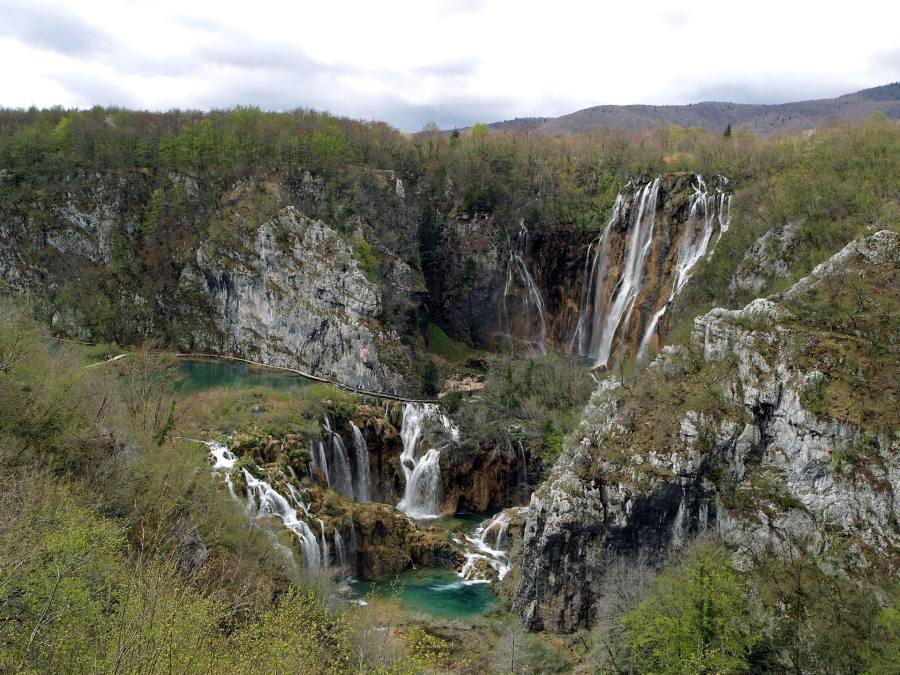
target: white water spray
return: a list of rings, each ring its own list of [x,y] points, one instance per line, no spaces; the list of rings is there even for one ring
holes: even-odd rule
[[[477,528],[471,535],[467,535],[466,539],[476,550],[465,553],[466,562],[457,574],[467,580],[488,582],[490,579],[479,579],[477,565],[479,560],[487,561],[488,565],[496,572],[498,580],[502,580],[511,568],[509,558],[504,549],[506,542],[510,518],[507,513],[501,512],[496,517]]]
[[[248,511],[255,513],[257,517],[272,516],[279,518],[284,526],[296,536],[308,569],[321,569],[323,565],[323,558],[316,536],[305,522],[297,518],[296,510],[292,507],[286,498],[279,493],[268,483],[253,476],[245,467],[242,473],[247,487]]]

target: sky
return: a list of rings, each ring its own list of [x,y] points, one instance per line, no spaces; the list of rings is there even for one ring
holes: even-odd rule
[[[900,80],[900,1],[856,0],[852,3],[823,0],[666,1],[476,0],[361,1],[181,0],[0,0],[0,107],[112,105],[150,110],[223,108],[250,104],[273,111],[309,107],[355,118],[383,120],[412,132],[433,121],[444,129],[525,116],[555,116],[600,104],[679,104],[707,100],[770,103],[828,97]]]

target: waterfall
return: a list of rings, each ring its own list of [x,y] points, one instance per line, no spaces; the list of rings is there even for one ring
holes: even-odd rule
[[[354,440],[354,452],[356,475],[356,479],[354,485],[354,494],[356,502],[370,502],[370,472],[368,451],[364,435],[360,429],[352,422],[351,424]]]
[[[510,255],[507,267],[506,280],[500,302],[500,321],[501,333],[507,337],[512,345],[513,340],[519,340],[531,349],[545,355],[547,335],[542,297],[528,269],[524,259],[527,251],[528,232],[523,219],[520,223],[515,248],[510,245]],[[521,303],[514,302],[517,291],[521,292]]]
[[[658,177],[638,190],[636,197],[639,201],[638,211],[632,225],[632,232],[627,242],[625,259],[620,277],[611,297],[610,304],[603,321],[597,350],[594,356],[594,367],[604,366],[608,364],[615,334],[623,320],[627,323],[644,278],[644,264],[651,248],[660,178]]]
[[[722,235],[728,228],[730,220],[731,195],[727,195],[718,188],[711,195],[702,176],[696,175],[697,182],[689,202],[689,215],[678,252],[672,288],[666,302],[653,316],[644,331],[637,354],[638,358],[642,358],[646,353],[654,336],[659,321],[677,295],[682,291],[691,277],[698,262],[711,254]],[[718,228],[718,235],[712,249],[709,247],[713,232]]]
[[[225,482],[230,495],[234,498],[237,498],[231,474],[231,472],[238,458],[223,444],[212,441],[206,444],[214,461],[213,465],[213,469],[224,473]]]
[[[331,483],[329,472],[328,464],[324,448],[324,443],[320,440],[315,446],[311,446],[310,452],[313,465],[322,471],[326,480],[326,484],[330,487]]]
[[[333,538],[335,553],[338,565],[342,568],[347,568],[347,557],[345,545],[340,533],[336,528],[333,532]]]
[[[630,318],[644,286],[655,227],[655,217],[661,177],[656,178],[631,190],[632,198],[627,201],[625,190],[617,196],[610,218],[599,237],[588,246],[585,262],[580,316],[571,342],[571,349],[592,360],[593,368],[609,365],[616,337],[625,338],[624,332],[630,330]],[[689,202],[689,214],[677,251],[671,288],[662,307],[656,308],[639,337],[638,356],[644,355],[649,348],[661,319],[674,299],[686,285],[699,261],[709,254],[731,221],[731,195],[726,195],[722,187],[710,188],[698,173]],[[611,260],[611,242],[622,229],[621,224],[623,217],[628,220],[621,267],[617,269]],[[719,235],[711,245],[712,237],[717,229]],[[655,259],[650,265],[659,264]],[[723,177],[719,185],[725,185]]]
[[[341,436],[333,432],[332,437],[332,457],[333,461],[332,466],[333,470],[332,481],[332,486],[335,491],[342,495],[353,498],[353,485],[351,471],[346,449]]]
[[[476,565],[479,560],[485,560],[497,574],[498,580],[502,580],[511,568],[509,558],[503,549],[506,543],[508,529],[510,522],[510,516],[505,512],[501,512],[495,518],[480,526],[470,535],[466,535],[466,539],[476,550],[465,553],[466,560],[458,575],[468,580],[489,581],[476,578],[478,572]],[[493,546],[489,543],[493,538]]]
[[[619,219],[625,195],[619,193],[612,208],[612,213],[599,239],[588,247],[582,291],[582,307],[574,338],[573,345],[581,355],[588,356],[595,354],[599,347],[599,340],[601,333],[601,322],[605,312],[607,297],[606,288],[609,263],[609,248],[610,232],[613,226]],[[591,250],[593,246],[594,250],[593,264],[591,262]]]
[[[518,456],[520,463],[520,475],[519,477],[521,486],[527,486],[528,480],[528,476],[527,461],[523,446],[521,441],[517,441],[518,451]]]
[[[324,522],[320,519],[317,518],[320,528],[320,535],[319,539],[322,563],[322,568],[327,567],[331,564],[330,554],[325,533]]]
[[[359,549],[359,544],[357,531],[355,522],[351,522],[350,534],[349,541],[349,550],[351,554],[355,556]]]
[[[320,569],[324,566],[320,547],[315,535],[307,524],[303,521],[298,519],[296,511],[290,504],[286,498],[279,493],[267,482],[256,478],[244,467],[243,476],[247,487],[248,509],[252,514],[255,510],[257,517],[269,515],[278,517],[286,528],[292,532],[297,538],[306,564],[309,569]]]
[[[418,453],[425,420],[437,420],[452,440],[458,439],[458,431],[435,404],[418,404],[406,403],[401,429],[403,448],[400,458],[405,480],[404,495],[397,508],[414,518],[424,518],[438,515],[441,483],[440,462],[440,448],[430,448],[423,454]]]

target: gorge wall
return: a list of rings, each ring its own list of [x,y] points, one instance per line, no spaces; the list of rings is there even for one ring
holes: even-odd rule
[[[896,383],[891,385],[898,345],[896,314],[900,301],[900,237],[886,230],[852,243],[785,293],[756,301],[741,310],[716,309],[696,319],[690,348],[666,348],[633,383],[610,378],[602,382],[585,411],[582,422],[548,479],[532,496],[525,530],[522,574],[514,606],[528,628],[570,631],[589,624],[609,557],[645,554],[657,562],[696,533],[710,530],[733,547],[739,565],[767,547],[782,554],[813,549],[848,576],[874,567],[895,570],[900,560],[900,468],[896,430]]]

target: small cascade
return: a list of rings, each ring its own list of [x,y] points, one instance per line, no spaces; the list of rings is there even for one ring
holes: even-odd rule
[[[324,522],[320,519],[317,518],[320,528],[320,534],[319,539],[322,563],[322,567],[328,567],[331,563],[330,553],[326,538]]]
[[[214,461],[213,465],[213,469],[218,472],[223,472],[227,488],[230,494],[233,498],[237,498],[231,473],[238,458],[223,444],[212,441],[206,444]]]
[[[339,567],[343,568],[347,568],[347,558],[346,547],[339,531],[336,528],[333,532],[333,539],[336,561]]]
[[[458,573],[460,577],[472,581],[478,581],[489,582],[489,579],[482,579],[478,577],[479,571],[477,565],[478,561],[485,561],[496,572],[498,580],[502,580],[510,570],[510,561],[504,549],[506,542],[510,518],[507,513],[501,512],[495,518],[480,526],[470,535],[466,536],[466,541],[474,547],[476,551],[470,551],[465,554],[466,561]]]
[[[245,467],[243,475],[247,488],[247,508],[251,513],[255,512],[258,517],[270,515],[278,517],[286,528],[296,535],[307,567],[311,569],[321,569],[323,565],[322,553],[316,536],[305,522],[297,518],[297,512],[290,504],[286,498],[279,493],[268,483],[253,476]]]
[[[530,350],[546,355],[547,347],[547,335],[543,302],[540,292],[531,275],[525,262],[528,242],[528,230],[521,220],[515,248],[510,245],[510,255],[507,267],[506,280],[500,302],[500,331],[512,343],[518,341],[526,345]]]
[[[351,421],[351,426],[354,439],[355,478],[354,485],[354,497],[357,502],[370,502],[370,472],[368,450],[364,435],[360,429]]]
[[[323,442],[320,441],[310,448],[310,453],[312,460],[313,466],[321,470],[326,480],[326,484],[330,487],[331,483],[328,464]]]
[[[340,494],[352,498],[354,496],[352,475],[347,452],[340,434],[332,433],[332,468],[331,487]]]
[[[520,466],[519,481],[521,486],[527,486],[528,482],[528,476],[527,459],[521,441],[517,441],[518,459],[519,457]]]
[[[441,479],[440,466],[440,448],[430,448],[424,454],[420,454],[419,447],[425,421],[430,419],[438,422],[453,441],[458,438],[458,430],[435,404],[418,404],[406,403],[401,429],[401,437],[403,444],[403,450],[400,457],[405,479],[404,495],[397,508],[415,518],[437,517],[440,498]]]

